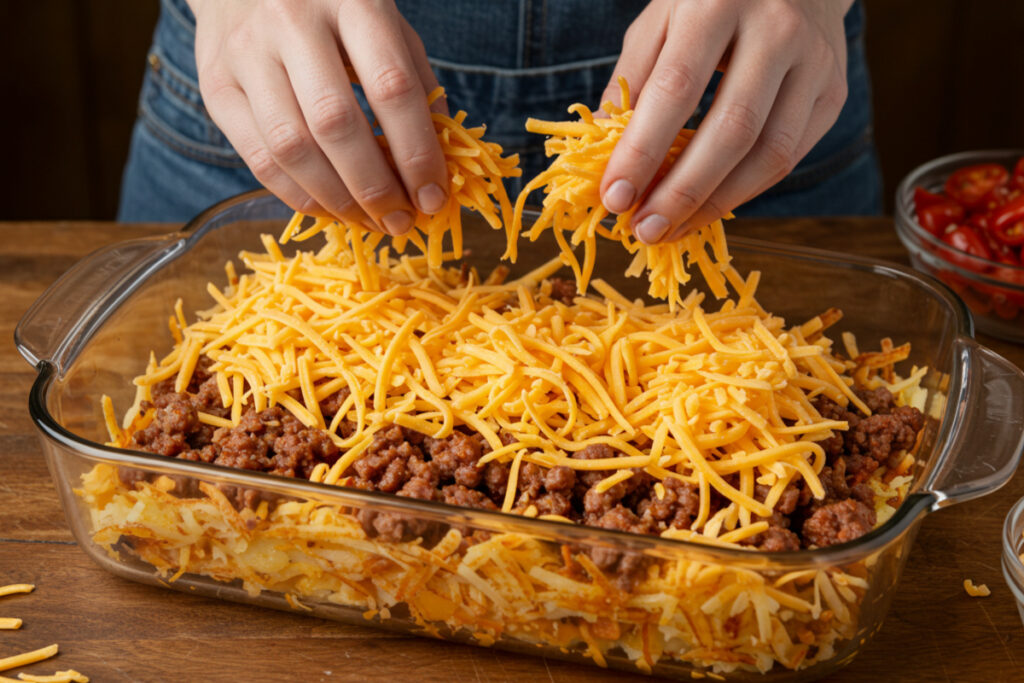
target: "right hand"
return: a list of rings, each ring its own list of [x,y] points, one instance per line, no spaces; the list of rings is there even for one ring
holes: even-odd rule
[[[449,183],[446,165],[425,98],[438,85],[420,39],[389,0],[188,0],[197,19],[196,54],[200,90],[209,113],[261,183],[298,212],[359,222],[372,229],[399,236],[412,228],[416,210],[432,215],[445,205]],[[399,177],[386,159],[353,92],[346,66],[355,71],[388,142]],[[435,103],[435,111],[447,111],[443,99]]]

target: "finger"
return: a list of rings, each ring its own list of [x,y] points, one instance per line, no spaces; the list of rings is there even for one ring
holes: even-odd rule
[[[294,173],[299,174],[309,183],[329,184],[336,192],[343,192],[347,210],[357,206],[359,212],[371,219],[370,224],[393,235],[403,234],[411,228],[413,221],[413,208],[378,143],[349,83],[335,38],[329,30],[305,32],[301,40],[283,35],[280,47],[289,96],[273,102],[264,97],[259,100],[259,106],[266,110],[268,119],[291,121],[310,138],[305,159],[297,159]],[[275,88],[286,87],[276,82]]]
[[[838,119],[846,98],[846,81],[834,84],[815,100],[810,117],[802,138],[797,145],[796,157],[797,161],[804,158],[832,127]],[[766,190],[776,183],[769,182],[756,190],[754,196]]]
[[[415,68],[425,91],[428,95],[440,85],[430,64],[421,38],[403,17],[401,18],[403,35]],[[429,107],[432,112],[449,115],[449,107],[446,93],[434,101]]]
[[[735,46],[728,70],[723,78],[711,108],[682,154],[668,173],[652,190],[635,215],[633,222],[634,233],[644,243],[655,243],[668,235],[670,227],[680,225],[707,201],[712,193],[753,147],[759,137],[791,61],[757,36],[740,36]],[[711,205],[711,210],[717,211],[721,208]]]
[[[630,88],[630,108],[636,103],[637,97],[643,85],[647,80],[657,61],[658,56],[662,49],[666,35],[667,23],[663,21],[655,21],[660,17],[655,12],[644,12],[631,24],[625,33],[621,52],[611,77],[602,94],[599,103],[610,102],[619,105],[621,97],[619,79],[624,77]]]
[[[280,62],[261,60],[235,71],[252,109],[253,115],[265,145],[278,165],[326,209],[335,216],[352,221],[365,221],[367,217],[321,150],[306,124],[287,74]]]
[[[800,67],[788,73],[784,79],[764,127],[757,141],[740,163],[731,171],[700,208],[671,232],[664,241],[674,241],[688,232],[717,220],[743,202],[779,181],[789,173],[800,158],[800,143],[807,131],[816,99],[823,85],[819,76],[807,67]]]
[[[310,215],[330,217],[330,213],[315,200],[279,166],[264,143],[245,95],[236,82],[210,77],[201,86],[203,99],[213,120],[228,139],[259,182],[294,210]]]
[[[338,28],[354,67],[361,77],[368,100],[388,141],[390,151],[409,196],[425,214],[435,213],[443,207],[447,199],[448,177],[444,159],[426,100],[424,85],[410,55],[401,26],[401,16],[391,8],[384,13],[356,3]],[[345,179],[359,198],[359,180],[345,175]]]
[[[674,27],[648,78],[642,84],[632,117],[612,154],[603,176],[601,186],[602,201],[609,212],[620,213],[627,211],[642,196],[664,160],[673,141],[695,109],[733,32],[733,27],[726,23],[716,26],[693,23]],[[715,19],[721,21],[735,21],[715,15]]]

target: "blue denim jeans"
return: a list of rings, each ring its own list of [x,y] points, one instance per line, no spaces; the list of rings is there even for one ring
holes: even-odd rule
[[[625,30],[647,3],[642,0],[451,0],[443,3],[397,0],[398,7],[423,40],[438,80],[445,87],[452,110],[466,109],[470,124],[487,123],[489,139],[501,144],[507,152],[520,154],[525,179],[534,176],[546,167],[542,137],[525,132],[525,118],[565,119],[567,106],[575,101],[596,105],[613,70]],[[194,51],[195,21],[184,0],[161,0],[161,13],[150,52],[128,159],[123,176],[119,219],[125,221],[184,221],[221,199],[260,186],[207,113],[198,90]],[[849,97],[836,123],[786,179],[735,212],[751,216],[786,215],[869,214],[881,211],[880,179],[872,135],[871,93],[863,46],[864,10],[858,0],[846,17]],[[697,125],[713,99],[714,80],[690,123]],[[366,112],[370,110],[361,91],[356,92]],[[522,180],[512,183],[509,190],[517,192]]]

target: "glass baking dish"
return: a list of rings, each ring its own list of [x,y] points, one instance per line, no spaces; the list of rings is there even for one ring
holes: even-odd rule
[[[443,638],[671,676],[736,680],[810,680],[847,664],[880,628],[920,522],[927,512],[990,493],[1010,479],[1024,449],[1024,373],[973,340],[970,314],[943,285],[905,268],[819,251],[733,238],[729,247],[739,270],[761,269],[760,303],[793,324],[838,305],[846,315],[838,327],[855,333],[862,348],[876,347],[883,337],[912,342],[911,363],[927,367],[928,413],[910,494],[888,522],[858,540],[828,548],[771,554],[565,524],[266,475],[108,447],[100,396],[109,394],[117,406],[128,406],[134,393],[131,378],[142,372],[150,351],[170,348],[167,320],[179,295],[187,312],[208,307],[207,282],[225,283],[224,263],[243,249],[260,249],[259,232],[279,234],[291,211],[264,191],[227,200],[198,216],[182,232],[112,244],[83,259],[47,290],[24,316],[15,332],[18,349],[39,370],[28,403],[71,528],[81,547],[102,567],[125,578],[231,600]],[[616,553],[646,566],[645,592],[624,592],[587,561],[594,552]],[[465,217],[467,260],[485,272],[497,264],[504,240],[472,216]],[[423,533],[418,541],[393,543],[366,536],[356,518],[369,510],[415,524]],[[600,255],[601,275],[630,296],[645,284],[622,277],[628,257],[617,245]],[[523,251],[513,273],[535,266],[555,253],[553,244],[539,243]],[[237,510],[223,493],[249,490],[258,504]],[[152,531],[155,518],[169,520],[162,535]]]

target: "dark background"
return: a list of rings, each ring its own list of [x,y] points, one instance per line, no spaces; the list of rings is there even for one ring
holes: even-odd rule
[[[112,219],[152,29],[158,13],[158,0],[34,0],[0,3],[0,61],[4,66],[0,82],[3,177],[0,183],[0,220],[49,219]],[[866,0],[868,18],[867,47],[874,86],[876,139],[883,168],[887,209],[899,179],[915,166],[934,157],[960,150],[996,147],[1024,147],[1024,1],[995,0]]]

